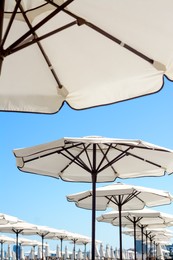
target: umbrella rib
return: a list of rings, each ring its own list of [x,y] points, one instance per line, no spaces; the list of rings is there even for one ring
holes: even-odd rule
[[[76,19],[79,21],[79,25],[83,25],[84,24],[92,29],[106,37],[111,40],[125,48],[131,52],[132,52],[136,55],[148,62],[152,64],[154,63],[154,60],[148,57],[142,53],[138,51],[130,46],[124,43],[120,40],[107,32],[90,22],[76,15],[68,10],[63,9],[62,11],[66,13],[72,17]],[[45,0],[48,2],[52,4],[57,7],[59,7],[60,6],[54,3],[51,3],[50,0]]]
[[[109,152],[112,146],[112,144],[109,145],[108,148],[104,154],[104,152],[100,145],[98,143],[97,145],[99,149],[103,155],[102,159],[99,164],[97,168],[97,172],[99,172],[99,169],[103,163],[103,162],[106,158],[107,164],[108,162],[107,166],[109,166],[109,161],[107,157],[107,155]],[[110,167],[114,170],[111,164]]]
[[[85,168],[87,171],[91,172],[89,168],[86,167],[88,166],[84,164],[83,160],[82,162],[81,160],[82,164],[81,163],[77,163],[75,160],[77,157],[73,157],[75,156],[69,152],[68,149],[71,149],[73,147],[77,147],[81,145],[82,144],[77,144],[66,148],[64,146],[62,149],[62,147],[58,150],[56,150],[52,152],[51,152],[51,148],[49,149],[42,150],[42,153],[46,152],[46,154],[40,155],[39,154],[40,152],[33,153],[29,155],[30,157],[38,154],[38,156],[34,158],[24,160],[24,163],[27,163],[38,159],[43,158],[50,155],[57,154],[55,153],[61,154],[65,157],[71,161],[62,171],[63,171],[67,168],[68,168],[69,165],[74,162],[81,167]],[[78,154],[78,157],[85,151],[84,150],[84,149]],[[66,154],[62,152],[64,151],[70,155],[69,157],[67,154]],[[55,147],[52,149],[57,149],[60,147]],[[85,148],[86,150],[87,148],[87,147]],[[49,150],[50,152],[48,152]],[[85,167],[83,166],[87,166]]]
[[[61,84],[57,75],[47,55],[40,42],[39,43],[39,38],[36,33],[37,32],[33,31],[33,36],[36,41],[39,48],[47,64],[50,69],[50,70],[56,81],[59,87],[62,87],[62,84]],[[19,7],[20,9],[22,14],[30,30],[32,30],[32,26],[23,9],[21,5],[21,3]],[[24,44],[23,46],[20,46],[20,49],[23,48]],[[33,44],[36,42],[32,41]]]
[[[133,217],[133,216],[131,216],[130,213],[129,216],[124,217],[131,222],[133,223],[135,222],[136,223],[140,222],[140,221],[143,217]],[[132,218],[134,218],[132,219]],[[131,218],[132,217],[132,218]]]
[[[85,151],[86,155],[87,155],[87,149],[89,146],[88,144],[85,148],[85,145],[82,151],[81,149],[81,152],[76,156],[73,155],[69,150],[64,148],[63,152],[62,150],[60,153],[65,157],[69,159],[70,159],[70,160],[69,164],[65,166],[62,170],[62,172],[66,169],[73,163],[77,164],[79,166],[87,171],[91,173],[91,171],[88,167],[84,162],[85,161],[81,160],[80,155],[84,153]],[[88,155],[87,157],[89,162],[90,164],[90,161]],[[67,153],[67,154],[63,153],[64,150]],[[66,155],[69,154],[71,156]]]
[[[13,11],[11,16],[7,27],[5,32],[4,33],[3,40],[2,38],[1,45],[0,44],[1,48],[2,49],[5,42],[9,33],[11,27],[16,15],[17,11],[18,8],[22,0],[16,0],[16,4]]]
[[[125,204],[130,201],[136,197],[138,198],[138,200],[142,201],[144,204],[144,201],[143,201],[137,196],[142,192],[135,190],[133,192],[126,197],[123,203],[124,204]]]
[[[127,153],[123,156],[127,155],[125,156],[131,156],[135,158],[146,162],[147,163],[151,164],[158,167],[159,168],[161,168],[165,170],[165,168],[158,164],[143,158],[132,153],[128,152],[128,150],[135,148],[140,148],[136,146],[130,146],[129,149],[128,149],[124,151],[123,151],[120,149],[116,147],[114,147],[115,149],[121,152]],[[113,162],[111,164],[115,163],[114,162],[115,159],[115,162],[117,161],[116,157],[113,161],[112,159]],[[160,151],[158,148],[157,152],[158,151]],[[161,151],[165,151],[166,150],[161,150]],[[154,149],[149,149],[152,150]],[[119,161],[119,158],[118,159]]]
[[[113,166],[112,167],[113,164],[121,159],[126,156],[128,150],[132,148],[130,147],[128,147],[125,151],[118,150],[120,151],[121,151],[121,154],[120,154],[116,157],[110,161],[109,162],[108,158],[106,158],[107,160],[107,164],[98,171],[100,172],[104,170],[109,167],[111,167],[113,169],[114,173],[117,173]],[[116,147],[112,147],[117,150],[119,149],[116,148]]]
[[[118,205],[116,206],[121,205],[122,205],[122,206],[127,203],[127,202],[131,200],[135,197],[137,197],[137,195],[141,192],[135,191],[133,192],[126,197],[125,196],[125,200],[124,198],[125,194],[119,195],[112,195],[109,197],[108,195],[104,197],[108,200],[107,204],[108,206],[111,201],[112,203]],[[142,201],[139,197],[138,199]],[[121,202],[120,200],[121,198]]]
[[[65,2],[55,10],[51,13],[45,18],[40,22],[33,27],[29,31],[24,34],[17,40],[9,46],[6,50],[7,53],[12,49],[14,48],[21,43],[21,42],[29,37],[34,32],[38,29],[44,24],[57,14],[70,4],[70,3],[74,1],[75,0],[68,0]]]
[[[89,22],[87,22],[87,20],[85,24],[89,27],[100,33],[109,39],[115,42],[121,46],[125,48],[136,55],[148,62],[152,64],[154,63],[154,60],[148,57],[142,53],[138,51],[130,46],[122,42],[122,41],[110,34],[93,24]]]
[[[26,41],[21,44],[20,44],[16,47],[12,49],[10,48],[12,47],[10,47],[3,52],[4,56],[6,56],[14,53],[22,49],[32,45],[36,43],[39,43],[40,41],[45,39],[53,35],[66,29],[71,27],[72,26],[76,25],[76,21],[74,21],[72,22],[67,24],[50,32],[43,35],[39,37],[38,36],[33,38],[27,38],[33,40],[31,41]],[[35,31],[32,32],[35,33]],[[50,65],[49,67],[51,67]]]

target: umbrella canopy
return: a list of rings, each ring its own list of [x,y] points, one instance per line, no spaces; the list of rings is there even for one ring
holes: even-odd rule
[[[14,216],[9,215],[2,213],[0,213],[0,225],[4,225],[9,223],[13,223],[24,222],[18,218]]]
[[[96,199],[96,210],[105,210],[109,207],[116,209],[118,209],[119,221],[119,225],[120,247],[120,259],[122,259],[122,225],[121,220],[122,210],[137,209],[142,209],[146,206],[150,207],[162,205],[171,203],[173,198],[172,195],[165,191],[154,189],[147,188],[139,186],[132,185],[128,185],[121,183],[115,183],[117,184],[108,185],[103,187],[97,188],[95,193]],[[67,196],[67,200],[71,202],[75,202],[76,206],[87,209],[92,209],[92,200],[93,194],[92,190],[70,195]]]
[[[171,12],[173,5],[172,0],[155,0],[149,3],[143,0],[140,4],[137,0],[123,2],[119,1],[92,0],[81,1],[77,0],[63,0],[49,1],[40,0],[8,1],[2,0],[0,6],[1,16],[0,25],[1,49],[0,55],[1,66],[3,61],[0,83],[0,110],[13,111],[21,111],[45,113],[53,113],[59,111],[65,100],[72,108],[79,109],[113,103],[156,92],[162,88],[164,74],[168,79],[173,80],[173,66],[172,47],[173,41],[172,30],[173,18]]]
[[[25,246],[40,246],[41,244],[41,242],[36,240],[27,239],[23,237],[20,237],[18,241],[20,245]]]
[[[16,158],[17,167],[22,171],[39,174],[56,178],[61,178],[66,181],[77,182],[92,182],[93,199],[92,204],[92,258],[95,259],[95,198],[96,182],[104,182],[113,181],[117,178],[127,178],[147,176],[163,176],[166,172],[170,174],[173,172],[173,151],[141,140],[133,140],[109,138],[90,136],[92,137],[74,138],[65,138],[49,143],[22,149],[15,149],[14,154]]]

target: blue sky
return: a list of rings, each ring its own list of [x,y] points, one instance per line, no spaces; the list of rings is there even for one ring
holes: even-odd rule
[[[173,104],[172,100],[173,94],[172,82],[165,80],[165,84],[162,90],[155,94],[112,105],[78,111],[71,109],[68,105],[64,105],[60,111],[53,115],[49,115],[18,113],[0,112],[0,119],[1,124],[0,131],[0,166],[1,182],[0,195],[1,199],[0,208],[0,212],[16,216],[26,221],[36,224],[43,225],[91,236],[91,211],[84,210],[76,207],[73,203],[67,202],[66,195],[90,189],[92,188],[90,184],[69,183],[47,177],[20,172],[16,167],[15,163],[15,159],[12,152],[13,149],[26,147],[44,143],[58,139],[62,137],[80,137],[84,136],[95,135],[114,138],[139,139],[172,149],[173,149]],[[173,193],[172,187],[173,179],[173,175],[161,177],[133,179],[123,180],[117,179],[117,181],[159,189],[163,189]],[[104,245],[108,244],[113,246],[114,248],[119,246],[117,229],[109,224],[103,223],[97,223],[96,230],[96,239],[103,241]],[[173,214],[173,204],[156,208],[162,211]],[[133,246],[133,240],[126,237],[123,240],[123,247],[126,248]],[[53,250],[55,246],[60,241],[50,243]],[[104,212],[97,212],[98,216]],[[68,243],[69,250],[72,246]],[[100,187],[107,184],[99,184]]]

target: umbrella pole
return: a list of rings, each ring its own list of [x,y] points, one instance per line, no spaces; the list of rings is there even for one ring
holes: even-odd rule
[[[18,238],[19,232],[17,230],[16,235],[16,260],[20,259],[19,258],[18,249],[19,242],[18,244]]]
[[[93,144],[93,169],[91,175],[92,173],[92,253],[91,257],[92,255],[92,260],[95,260],[95,235],[96,229],[95,225],[96,211],[96,184],[97,178],[96,161],[96,144]]]
[[[143,231],[144,227],[142,225],[141,227],[141,242],[142,256],[142,260],[144,260],[144,250],[143,245],[144,247],[143,242]]]
[[[43,245],[44,247],[44,235],[41,235],[42,239],[42,260],[44,260]]]
[[[121,197],[122,196],[118,195],[119,200],[118,203],[119,217],[119,240],[120,254],[120,260],[122,260],[122,225],[121,212],[122,210]]]
[[[62,258],[62,243],[63,239],[62,238],[60,239],[61,243],[61,260]]]
[[[148,235],[146,230],[146,259],[148,259]]]
[[[93,193],[92,200],[92,245],[91,252],[92,260],[95,260],[95,226],[96,210],[96,173],[92,173],[92,195]]]
[[[3,260],[3,242],[1,240],[1,260]]]
[[[76,243],[76,240],[74,240],[74,260],[75,260],[76,248],[75,249],[76,245],[75,247]]]
[[[0,3],[0,72],[1,74],[1,70],[3,59],[3,47],[1,46],[2,42],[3,25],[4,9],[5,4],[5,0],[1,0]]]
[[[135,260],[137,259],[136,256],[136,221],[135,216],[133,221],[134,231],[134,250],[135,256],[134,254],[135,259],[134,257]]]

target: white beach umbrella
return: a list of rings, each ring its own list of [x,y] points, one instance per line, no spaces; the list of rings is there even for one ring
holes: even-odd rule
[[[49,244],[46,243],[45,248],[45,257],[49,257],[50,255],[50,251]]]
[[[124,248],[122,251],[122,259],[125,260],[126,260],[126,253]]]
[[[37,257],[38,259],[42,259],[42,247],[40,246],[38,246]]]
[[[97,244],[95,247],[95,257],[96,259],[100,259],[100,254]]]
[[[16,254],[13,250],[12,253],[12,260],[16,260]]]
[[[119,255],[119,251],[116,247],[115,252],[115,259],[118,260],[120,256]]]
[[[80,247],[77,253],[77,260],[82,260],[83,259],[83,255],[81,250]]]
[[[65,250],[64,259],[67,260],[69,258],[69,254],[67,245],[65,246]]]
[[[165,258],[164,259],[164,255],[160,242],[157,246],[156,255],[158,260],[164,260]]]
[[[30,260],[34,260],[35,258],[35,251],[33,247],[32,247],[30,252],[29,257]]]
[[[12,253],[10,244],[8,244],[7,251],[7,259],[10,260],[12,257]]]
[[[105,255],[103,244],[101,242],[99,251],[100,255],[100,260],[104,259]]]
[[[146,1],[130,0],[126,1],[96,0],[72,0],[62,1],[26,0],[22,1],[8,0],[1,0],[1,16],[0,25],[1,37],[0,67],[2,66],[0,82],[0,110],[46,113],[56,113],[66,101],[73,109],[80,109],[113,103],[156,92],[163,87],[163,76],[173,81],[173,66],[172,47],[173,41],[172,30],[173,18],[170,11],[173,7],[172,0],[158,0]]]
[[[75,260],[75,254],[74,250],[73,250],[70,257],[71,260]]]
[[[20,246],[20,260],[24,260],[25,258],[24,254],[24,250],[22,246]]]
[[[107,244],[106,246],[105,257],[106,258],[110,258],[110,246]]]
[[[95,246],[95,212],[96,204],[95,199],[96,182],[108,182],[113,181],[117,178],[127,178],[147,176],[163,176],[166,172],[170,174],[173,172],[173,152],[168,149],[151,144],[141,140],[133,140],[109,138],[90,136],[91,137],[75,138],[65,138],[49,143],[27,148],[14,150],[14,154],[16,158],[17,167],[22,171],[49,176],[56,178],[60,178],[66,181],[77,182],[91,182],[92,184],[93,199],[92,206],[92,248],[92,257],[94,260]]]
[[[88,259],[91,260],[92,258],[91,250],[89,250],[88,255]]]
[[[113,260],[115,260],[115,256],[114,251],[112,245],[110,248],[110,258]]]
[[[60,248],[58,244],[56,248],[56,257],[59,259],[61,256]]]

